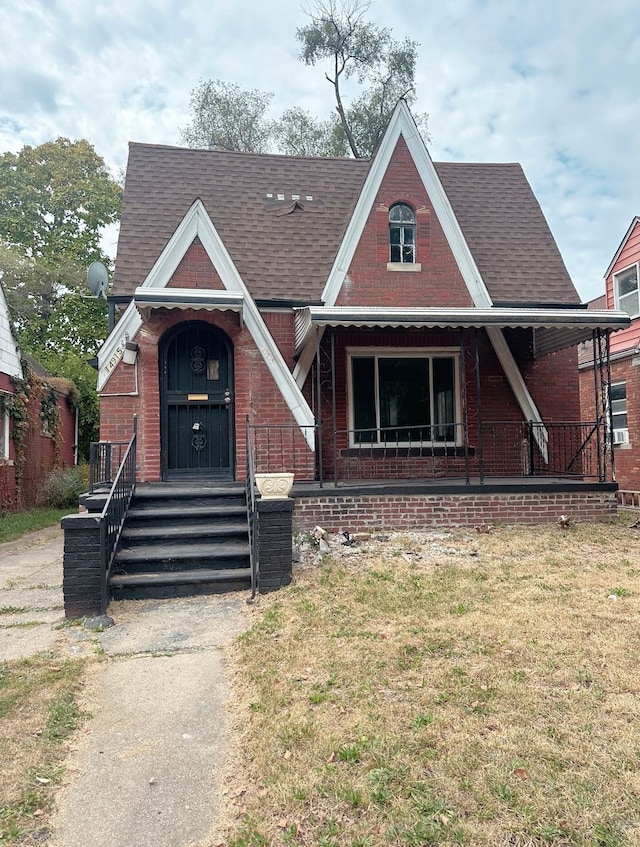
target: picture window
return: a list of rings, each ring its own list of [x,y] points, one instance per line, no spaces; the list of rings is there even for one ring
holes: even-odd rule
[[[458,431],[456,424],[458,417],[458,360],[456,356],[441,354],[418,354],[407,351],[394,354],[363,354],[353,352],[350,358],[352,445],[408,445],[422,443],[457,443]]]

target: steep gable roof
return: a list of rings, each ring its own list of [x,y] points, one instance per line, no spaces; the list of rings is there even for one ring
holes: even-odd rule
[[[252,296],[257,299],[319,303],[372,163],[363,160],[312,158],[206,151],[133,143],[130,148],[113,293],[130,294],[140,285],[194,201],[200,198]],[[519,164],[497,164],[435,163],[435,169],[490,296],[495,303],[576,305],[579,299],[539,205]]]
[[[196,199],[200,199],[230,254],[239,273],[254,299],[280,299],[310,302],[318,300],[370,163],[362,160],[308,158],[193,150],[152,145],[131,144],[130,148],[114,282],[114,294],[130,294],[144,280],[168,241]]]
[[[610,274],[625,248],[632,234],[640,222],[640,216],[634,216],[629,227],[615,253],[604,275],[605,279],[608,278]]]
[[[494,304],[523,303],[578,305],[580,300],[540,206],[519,163],[490,164],[478,163],[435,163],[435,167],[469,247]]]

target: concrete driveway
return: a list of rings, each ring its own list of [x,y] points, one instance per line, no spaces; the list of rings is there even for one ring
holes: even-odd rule
[[[218,815],[220,775],[228,742],[226,703],[228,695],[224,666],[224,649],[249,623],[244,611],[247,594],[112,603],[107,612],[116,624],[100,633],[65,624],[62,597],[62,532],[51,527],[0,547],[0,660],[15,659],[49,650],[63,656],[84,655],[96,658],[84,706],[92,716],[76,738],[77,746],[69,758],[49,844],[53,847],[120,847],[124,845],[178,847],[204,842]]]

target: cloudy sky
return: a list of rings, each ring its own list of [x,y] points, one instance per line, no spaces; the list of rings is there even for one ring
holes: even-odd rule
[[[429,112],[430,152],[434,160],[522,162],[583,300],[602,293],[604,273],[634,215],[640,214],[639,170],[640,166],[640,7],[637,0],[439,0],[376,0],[368,15],[375,23],[392,28],[395,38],[411,37],[420,42],[415,110]],[[306,23],[300,0],[108,0],[19,0],[0,0],[4,35],[0,61],[0,153],[62,136],[88,139],[115,173],[126,165],[128,140],[179,145],[181,129],[189,122],[189,95],[200,79],[219,79],[274,93],[273,114],[297,104],[324,118],[333,107],[331,89],[318,68],[305,68],[297,59],[296,28]]]

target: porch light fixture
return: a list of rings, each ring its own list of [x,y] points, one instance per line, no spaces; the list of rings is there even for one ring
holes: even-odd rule
[[[125,348],[123,354],[123,360],[125,364],[132,365],[136,364],[138,353],[139,347],[137,343],[131,342],[125,342]]]

